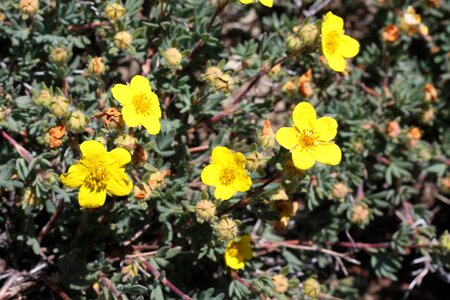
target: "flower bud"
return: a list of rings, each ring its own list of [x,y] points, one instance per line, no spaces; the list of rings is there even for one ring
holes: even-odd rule
[[[267,160],[263,155],[256,151],[252,151],[246,158],[247,162],[247,169],[252,172],[265,167]]]
[[[19,4],[19,8],[21,11],[23,13],[27,15],[33,15],[38,11],[39,7],[39,0],[20,0]]]
[[[425,101],[430,102],[436,102],[438,99],[437,91],[433,84],[432,83],[428,83],[424,85],[425,95]]]
[[[181,66],[182,56],[180,52],[175,48],[168,48],[163,54],[163,56],[168,65],[175,68],[179,68]]]
[[[215,227],[215,231],[217,235],[221,240],[226,241],[232,240],[236,238],[238,233],[238,225],[232,219],[228,218],[223,218]]]
[[[49,190],[56,186],[59,181],[59,176],[52,170],[46,170],[42,175],[42,182],[44,187],[48,190]]]
[[[382,29],[382,38],[385,42],[392,43],[398,40],[399,36],[400,36],[400,32],[398,28],[395,24],[390,24],[390,25]]]
[[[234,82],[230,75],[228,74],[223,74],[223,75],[217,78],[213,87],[218,91],[222,91],[223,93],[228,94],[230,93],[234,84]]]
[[[282,87],[282,91],[288,93],[293,93],[295,91],[295,87],[296,87],[294,82],[291,80],[290,80],[285,83],[284,84]]]
[[[441,237],[439,239],[439,245],[442,250],[446,252],[450,252],[450,235],[447,230],[441,235]]]
[[[152,191],[160,187],[165,185],[165,178],[171,174],[171,171],[169,170],[164,170],[160,171],[157,171],[151,174],[148,180],[148,183]]]
[[[318,27],[314,24],[310,23],[302,27],[298,33],[298,35],[301,41],[303,47],[314,47],[318,41],[318,39],[320,35]]]
[[[143,201],[147,201],[150,199],[152,191],[148,185],[144,183],[139,183],[133,186],[133,194],[136,199]]]
[[[114,141],[114,144],[118,147],[123,148],[129,151],[131,151],[135,146],[136,140],[133,136],[125,134],[124,134],[120,136]]]
[[[387,126],[386,131],[389,137],[394,138],[398,137],[400,135],[401,131],[399,123],[395,121],[390,121]]]
[[[87,123],[88,125],[88,119],[84,113],[78,110],[72,112],[69,119],[66,124],[68,129],[73,132],[78,133],[83,132],[86,128]]]
[[[106,71],[106,67],[103,61],[103,58],[101,57],[93,57],[95,58],[90,58],[88,64],[88,72],[93,75],[97,75],[97,76],[101,75]]]
[[[291,51],[296,51],[300,49],[301,47],[301,41],[299,37],[295,35],[291,34],[286,38],[286,41],[285,41],[287,49]]]
[[[321,288],[319,282],[314,278],[312,277],[308,279],[303,283],[303,288],[304,294],[312,298],[316,298],[319,296]]]
[[[266,150],[272,149],[275,145],[275,135],[271,125],[270,121],[267,117],[264,123],[262,133],[258,138],[260,144],[263,149]]]
[[[201,200],[196,204],[195,208],[196,214],[199,219],[205,220],[209,220],[215,216],[216,208],[213,202],[206,200]]]
[[[109,129],[119,128],[123,127],[124,123],[121,112],[114,108],[111,107],[104,110],[104,111],[100,113],[95,115],[94,117],[99,118],[101,118],[103,122],[105,127]]]
[[[116,33],[116,35],[114,37],[114,42],[116,47],[121,50],[125,50],[129,48],[131,45],[133,41],[133,38],[131,34],[125,31],[123,31]]]
[[[275,291],[279,293],[285,293],[288,289],[289,285],[288,284],[288,280],[286,276],[282,274],[278,274],[272,277],[272,281],[275,287]]]
[[[345,198],[345,197],[350,191],[350,190],[346,185],[345,183],[341,182],[333,185],[332,190],[332,195],[334,198],[341,199]]]
[[[44,141],[48,144],[49,144],[51,148],[59,147],[62,143],[62,141],[61,140],[65,133],[65,127],[61,125],[57,125],[49,130],[44,137]]]
[[[67,52],[64,48],[60,47],[53,49],[50,54],[50,58],[51,62],[59,64],[64,64],[66,61],[68,57],[68,53]]]
[[[422,118],[421,118],[423,123],[428,124],[432,124],[435,118],[435,112],[433,108],[429,108],[422,114]]]
[[[39,200],[34,190],[30,189],[31,188],[26,188],[24,191],[24,193],[22,199],[22,207],[35,207],[38,203],[39,205]]]
[[[52,113],[57,117],[61,117],[65,116],[68,112],[69,108],[69,100],[63,96],[60,95],[58,96],[53,97],[50,105]]]
[[[213,85],[217,78],[223,75],[223,73],[219,68],[215,67],[209,67],[204,74],[204,77],[206,81],[212,85]]]
[[[51,92],[47,89],[43,89],[36,95],[32,98],[35,104],[45,106],[49,106],[51,102],[52,97]]]
[[[107,5],[105,9],[105,14],[108,19],[112,21],[115,21],[123,16],[126,12],[125,8],[121,5],[117,3],[111,3]]]
[[[441,178],[439,181],[439,185],[440,189],[442,192],[447,194],[450,193],[450,177],[444,177],[446,178]]]
[[[368,207],[364,204],[357,204],[357,205],[353,207],[352,215],[351,218],[351,222],[355,224],[364,225],[368,223],[369,221],[370,211]]]
[[[136,144],[133,151],[132,158],[132,162],[134,166],[141,166],[147,162],[148,156],[147,152],[145,149],[145,147],[140,144]]]

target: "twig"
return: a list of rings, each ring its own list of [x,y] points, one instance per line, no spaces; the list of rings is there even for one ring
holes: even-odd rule
[[[251,291],[257,295],[261,299],[266,299],[264,295],[257,290],[252,284],[244,280],[240,277],[239,276],[235,271],[231,270],[231,276],[246,287]]]
[[[320,252],[331,256],[340,258],[354,264],[360,265],[361,264],[358,260],[351,258],[346,254],[337,252],[329,249],[325,249],[320,247],[317,245],[310,246],[304,245],[296,245],[291,243],[281,242],[275,242],[277,243],[262,244],[258,245],[259,248],[272,249],[273,249],[277,248],[281,246],[283,247],[301,250],[308,251]]]
[[[43,228],[41,230],[37,238],[38,242],[41,242],[43,238],[48,232],[56,219],[62,210],[64,206],[64,202],[63,200],[59,200],[59,202],[57,206],[55,211],[50,218]]]
[[[43,280],[43,281],[46,286],[56,293],[57,293],[60,298],[64,300],[71,300],[71,299],[60,287],[55,284],[50,280],[46,279]]]
[[[192,300],[192,298],[191,298],[185,294],[172,283],[165,277],[161,278],[163,279],[159,279],[160,281],[176,294],[182,299],[185,300]],[[145,259],[141,257],[140,256],[140,261],[146,269],[146,270],[151,272],[154,277],[159,278],[162,274],[155,268]],[[133,259],[129,256],[126,256],[131,259]]]
[[[206,146],[201,146],[193,147],[188,149],[189,153],[191,153],[192,155],[192,153],[205,151],[209,149],[209,145],[204,145]]]
[[[307,17],[314,15],[319,11],[329,4],[332,0],[325,0],[323,1],[317,1],[307,10],[303,12],[303,14],[306,18]]]
[[[16,142],[13,138],[9,136],[6,132],[0,131],[5,139],[10,143],[23,158],[29,162],[31,162],[33,158],[33,157],[28,150],[27,150]]]
[[[103,285],[107,287],[109,291],[113,292],[112,293],[115,297],[119,297],[121,296],[121,292],[120,292],[116,289],[111,281],[106,277],[104,273],[100,273],[99,275],[99,279]]]
[[[256,85],[263,76],[267,75],[274,66],[280,64],[284,63],[285,61],[289,59],[289,56],[285,56],[275,62],[269,67],[262,68],[259,73],[252,78],[247,86],[237,95],[235,99],[231,101],[230,107],[224,108],[223,112],[207,120],[205,124],[210,124],[215,122],[229,115],[233,112],[235,106],[243,100],[248,93],[252,88],[252,87]]]
[[[272,177],[265,181],[262,185],[251,191],[243,198],[238,202],[230,206],[223,211],[219,213],[218,214],[219,217],[235,209],[240,206],[245,205],[247,205],[250,200],[255,196],[263,192],[264,188],[275,180],[280,177],[280,173],[276,172]]]
[[[206,31],[207,32],[209,32],[215,20],[223,11],[229,2],[229,0],[225,0],[223,3],[219,3],[216,10],[210,20],[207,26]],[[199,39],[187,57],[188,61],[192,60],[193,56],[197,50],[203,46],[205,42],[201,39]]]

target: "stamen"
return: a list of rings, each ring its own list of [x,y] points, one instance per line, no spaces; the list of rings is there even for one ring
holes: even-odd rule
[[[337,31],[332,31],[328,33],[326,37],[326,42],[325,44],[328,51],[329,52],[332,54],[334,54],[337,49],[338,49],[340,40],[340,36],[341,34]]]
[[[91,190],[99,192],[99,191],[107,189],[106,188],[107,182],[108,176],[109,178],[108,172],[104,166],[102,165],[97,165],[99,164],[92,166],[89,167],[89,171],[90,173],[85,179],[83,184],[88,188]]]
[[[227,186],[231,184],[235,179],[235,172],[231,169],[225,168],[223,169],[222,169],[219,175],[219,180],[223,186],[224,185]]]
[[[299,141],[298,145],[302,148],[306,150],[311,150],[315,148],[319,143],[318,138],[318,134],[312,129],[306,129],[299,131],[299,136],[298,141]]]
[[[148,114],[151,109],[151,99],[144,93],[138,93],[133,95],[133,104],[138,114]]]

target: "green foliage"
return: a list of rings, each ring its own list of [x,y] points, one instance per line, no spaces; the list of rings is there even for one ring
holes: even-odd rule
[[[316,1],[276,1],[272,9],[257,3],[242,6],[238,1],[183,1],[141,0],[105,1],[40,0],[37,12],[28,15],[15,0],[0,1],[0,130],[0,298],[151,299],[245,299],[268,297],[275,299],[307,299],[302,282],[315,275],[324,298],[354,299],[365,296],[380,277],[391,281],[391,288],[380,287],[379,298],[409,282],[411,288],[426,290],[436,299],[442,296],[433,284],[416,282],[421,274],[439,273],[443,279],[450,278],[450,245],[444,232],[449,229],[450,161],[449,105],[450,55],[450,1],[445,1],[435,8],[430,1],[410,1],[429,29],[429,35],[407,35],[402,29],[396,42],[383,40],[383,28],[395,23],[399,28],[406,6],[395,1],[344,2],[319,9]],[[64,186],[58,177],[81,159],[79,145],[86,140],[100,140],[108,150],[124,146],[132,155],[132,162],[125,168],[135,188],[128,196],[108,196],[104,207],[81,208],[77,200],[78,190]],[[302,100],[314,105],[318,117],[331,116],[339,124],[335,141],[344,154],[338,166],[318,164],[306,171],[293,169],[290,151],[276,144],[274,134],[262,136],[264,119],[269,118],[275,133],[280,127],[292,126],[292,109]],[[348,61],[348,70],[342,74],[333,71],[321,61],[321,44],[295,51],[286,48],[286,39],[307,24],[320,25],[327,10],[343,17],[347,34],[359,40],[361,47],[358,56]],[[160,133],[152,136],[142,127],[130,128],[106,114],[107,109],[123,109],[110,93],[114,84],[129,82],[137,73],[147,78],[158,98],[163,114]],[[216,146],[225,146],[249,158],[258,152],[258,165],[249,174],[253,183],[250,191],[237,193],[228,201],[214,199],[214,189],[202,183],[200,175]],[[248,234],[252,236],[253,258],[245,261],[244,270],[230,270],[223,259],[228,243],[219,237],[217,225],[226,216],[238,225],[239,235]],[[220,89],[205,77],[208,67],[217,67],[232,80],[217,79],[231,90]],[[72,111],[81,110],[89,120],[80,133],[69,128]],[[216,214],[210,219],[199,217],[196,204],[205,199],[213,202]],[[104,12],[109,3],[122,3],[126,13],[117,20],[108,19]],[[163,54],[173,46],[183,55],[178,68],[169,65]],[[120,50],[114,38],[119,31],[129,32],[133,39],[128,48]],[[64,96],[70,103],[63,116],[55,116],[55,98]],[[309,68],[312,73],[310,95],[297,85]],[[286,275],[286,291],[278,291],[273,275]],[[96,73],[91,59],[100,57],[105,69]],[[57,62],[53,50],[63,48],[66,59]],[[56,126],[65,126],[65,131],[57,138]]]

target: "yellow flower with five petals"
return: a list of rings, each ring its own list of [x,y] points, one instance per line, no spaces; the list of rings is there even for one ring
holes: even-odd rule
[[[225,262],[227,266],[234,270],[243,269],[245,265],[245,260],[250,260],[253,256],[253,251],[251,247],[251,237],[248,235],[240,236],[238,241],[230,241],[227,246],[225,253]]]
[[[214,195],[216,199],[226,200],[230,199],[236,192],[244,192],[249,190],[252,184],[251,178],[247,174],[245,170],[246,158],[241,152],[234,153],[226,147],[218,146],[213,149],[211,157],[211,164],[207,165],[202,171],[201,175],[201,179],[204,184],[216,187]]]
[[[344,23],[342,18],[333,14],[332,12],[328,12],[325,16],[321,28],[321,32],[322,36],[321,40],[322,44],[322,50],[330,68],[338,72],[343,72],[346,67],[346,63],[345,58],[352,58],[358,54],[360,46],[358,41],[351,37],[344,34]]]
[[[293,127],[283,127],[278,130],[276,134],[276,140],[281,146],[289,150],[292,154],[292,159],[295,167],[301,170],[306,170],[312,167],[316,161],[331,165],[337,165],[341,160],[342,153],[340,148],[332,140],[336,137],[338,124],[332,117],[322,117],[316,120],[316,112],[313,106],[307,102],[301,102],[294,107],[293,116]]]
[[[273,0],[259,0],[259,2],[265,6],[270,7],[274,6],[273,5]],[[238,0],[243,4],[249,4],[255,1],[253,0]]]
[[[90,208],[96,208],[102,206],[105,201],[107,193],[118,196],[126,196],[131,192],[133,185],[131,181],[125,172],[125,165],[130,162],[131,156],[128,151],[122,148],[117,148],[109,152],[105,148],[102,144],[93,140],[83,142],[80,146],[82,156],[80,160],[69,168],[68,172],[61,175],[60,177],[63,184],[72,188],[80,188],[78,196],[78,200],[81,207]]]
[[[145,127],[149,134],[155,135],[159,133],[161,126],[160,122],[161,114],[160,104],[157,95],[152,90],[148,79],[140,75],[136,75],[131,80],[130,85],[116,84],[111,90],[113,97],[123,106],[122,113],[122,117],[128,127],[135,127],[141,125]]]

